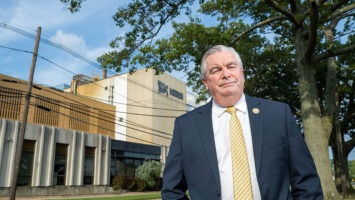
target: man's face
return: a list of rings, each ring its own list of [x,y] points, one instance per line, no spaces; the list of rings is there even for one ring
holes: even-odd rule
[[[210,92],[214,100],[219,104],[225,106],[233,106],[231,105],[226,105],[231,103],[234,104],[239,100],[242,95],[244,87],[244,82],[245,82],[243,69],[239,65],[236,59],[234,54],[228,51],[221,51],[208,56],[206,59],[206,77],[203,82],[206,87]],[[230,102],[226,103],[227,99],[231,99],[236,102]]]

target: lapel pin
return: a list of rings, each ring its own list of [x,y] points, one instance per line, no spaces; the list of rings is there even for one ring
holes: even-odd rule
[[[259,114],[260,112],[261,111],[257,108],[253,108],[252,111],[254,114]]]

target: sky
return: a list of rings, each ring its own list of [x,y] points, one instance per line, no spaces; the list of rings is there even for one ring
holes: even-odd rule
[[[27,81],[32,60],[32,54],[23,52],[23,51],[34,52],[35,39],[23,35],[10,29],[16,28],[16,30],[24,31],[31,34],[35,37],[37,28],[41,27],[41,37],[55,43],[63,46],[91,61],[97,63],[96,58],[112,50],[108,45],[114,38],[125,34],[125,29],[121,29],[115,25],[112,17],[120,6],[126,5],[130,1],[104,0],[106,1],[95,0],[85,1],[82,5],[81,10],[77,13],[71,14],[59,0],[0,0],[0,73],[19,78]],[[80,73],[92,77],[101,76],[102,72],[98,66],[91,65],[84,61],[60,49],[47,44],[42,41],[39,46],[39,51],[34,76],[34,83],[52,86],[63,84],[69,84],[73,76]],[[183,80],[184,74],[176,72],[172,75]],[[168,28],[163,34],[168,34],[173,31]],[[114,74],[109,72],[109,76]]]
[[[4,26],[0,26],[0,45],[7,47],[33,52],[34,49],[35,39],[27,37],[11,30],[4,28],[5,24],[35,35],[38,27],[41,26],[41,37],[64,46],[69,49],[94,62],[98,56],[110,51],[109,42],[119,35],[124,33],[116,27],[112,17],[119,5],[126,1],[107,0],[103,1],[95,0],[85,1],[79,13],[71,14],[59,0],[21,0],[17,1],[11,0],[2,0],[0,3],[0,23]],[[38,84],[43,84],[53,86],[64,83],[69,84],[74,74],[81,73],[90,76],[101,74],[101,70],[81,60],[62,50],[47,44],[41,42],[39,46],[39,55],[46,59],[37,58],[37,61],[34,76],[34,82]],[[0,48],[0,73],[27,80],[32,59],[32,54],[8,49],[4,48]],[[45,60],[50,60],[53,64]]]

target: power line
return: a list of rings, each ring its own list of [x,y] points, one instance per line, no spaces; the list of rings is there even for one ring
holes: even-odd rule
[[[48,103],[62,107],[78,112],[82,114],[88,114],[78,109],[67,106],[71,106],[66,102],[62,102],[59,104],[52,101],[49,101],[50,98],[39,95],[33,94],[30,95],[33,97],[35,97],[44,101]],[[151,131],[155,131],[166,135],[172,136],[171,134],[158,130],[152,129],[148,127],[142,126],[138,126],[136,123],[125,120],[125,121],[134,126],[146,129]],[[100,109],[93,107],[91,107],[87,105],[80,102],[74,101],[75,102],[81,104],[79,105],[84,105],[89,108],[100,111],[101,113],[104,111],[109,111],[107,110]],[[127,126],[121,125],[123,124],[114,123],[114,124],[125,127],[130,129],[140,131],[144,133],[144,131]],[[102,118],[90,115],[91,117],[103,120],[107,122],[112,122]],[[67,99],[67,98],[64,96],[54,93],[52,91],[46,90],[51,93]],[[145,116],[150,116],[152,115],[148,115],[133,113],[127,113],[129,114],[133,114]],[[159,135],[151,133],[148,134],[150,134],[161,137],[160,135]],[[9,94],[16,94],[18,93],[6,92]],[[17,97],[21,98],[24,94],[20,96]],[[120,121],[116,119],[115,121]],[[169,139],[171,138],[167,138],[165,139]],[[109,115],[108,113],[105,114]],[[145,132],[145,133],[149,133],[148,132]],[[70,99],[68,99],[68,100],[72,100]],[[157,116],[160,117],[162,116]]]
[[[182,112],[186,112],[186,110],[176,109],[163,108],[155,107],[143,106],[131,104],[119,102],[113,101],[113,103],[118,104],[137,107],[147,108],[159,110],[174,111]],[[97,98],[89,96],[78,94],[76,94],[76,95],[88,98],[99,101],[106,101],[103,99]]]
[[[100,65],[88,59],[76,52],[63,45],[56,43],[42,37],[41,38],[41,42],[45,43],[46,44],[60,49],[81,60],[85,62],[91,66],[93,66],[99,69],[103,69],[104,68]],[[6,23],[0,23],[0,26],[4,28],[12,31],[27,37],[33,39],[37,38],[36,37],[34,34],[27,32],[23,30],[10,25]]]
[[[60,68],[74,75],[75,75],[75,73],[56,63],[40,55],[38,55],[36,56]],[[1,45],[0,46],[1,48],[5,48],[8,49],[32,54],[33,52],[28,51],[14,48]],[[162,110],[179,111],[186,112],[186,110],[179,110],[160,108],[155,108],[158,109]],[[134,81],[129,81],[131,82],[146,89],[150,89],[145,86]],[[104,87],[100,85],[95,82],[93,82],[93,84],[103,89],[105,89]],[[133,105],[135,106],[139,107],[143,107],[147,108],[149,107],[145,106]],[[171,99],[178,102],[179,103],[183,103],[174,99],[170,98]],[[132,99],[129,100],[131,100],[137,103],[142,104]],[[157,91],[151,90],[152,91],[155,93],[159,94]],[[175,117],[173,116],[160,116],[163,117]],[[99,98],[89,97],[93,99],[97,99]],[[190,106],[192,105],[184,104],[186,106]],[[81,95],[79,96],[83,96],[87,97],[89,96]],[[123,96],[124,97],[129,99],[130,98]],[[98,100],[102,101],[104,100],[100,99]],[[126,104],[126,105],[130,105],[128,104]],[[134,104],[130,104],[131,105],[132,105]],[[116,92],[115,94],[117,94]],[[121,96],[123,95],[119,95]],[[151,108],[153,108],[152,106]]]
[[[0,46],[1,48],[5,48],[11,50],[23,52],[31,54],[33,54],[33,52],[31,51],[23,50],[14,48],[1,45]]]
[[[47,99],[42,97],[43,96],[36,95],[32,95],[30,96],[38,98],[46,102],[57,106],[62,107],[75,111],[79,113],[84,114],[97,119],[105,121],[111,123],[109,120],[94,116],[90,114],[83,112],[82,110],[69,107],[61,105],[62,104],[55,103]],[[172,139],[164,136],[163,136],[152,133],[147,132],[134,128],[122,125],[114,122],[114,124],[128,128],[145,133],[147,133],[156,136],[161,137],[167,139]],[[45,109],[49,111],[53,111],[49,108],[46,108],[44,105],[42,109]],[[167,133],[161,132],[162,133],[166,135],[172,136],[172,135]],[[104,116],[108,118],[110,117],[108,116]],[[88,107],[91,108],[93,107]],[[72,118],[74,118],[73,116]]]
[[[38,54],[37,53],[37,57],[38,57],[60,68],[74,75],[76,75],[77,74],[73,72],[58,64]],[[33,52],[19,49],[5,46],[1,45],[0,46],[2,48],[4,48],[16,51],[20,51],[21,52],[33,54]],[[128,99],[139,104],[141,104],[141,103],[127,97],[119,94],[115,92],[113,93]],[[131,80],[130,82],[134,83],[134,84],[142,87],[146,89],[147,89],[146,87],[136,82]],[[91,83],[101,88],[105,89],[104,87],[100,85],[95,82],[93,82]],[[190,106],[187,104],[185,104],[174,99],[170,98],[168,98],[178,102],[179,103],[184,104],[186,106]],[[156,93],[157,93],[156,91],[152,90],[150,90]],[[117,77],[123,79],[121,78],[123,77],[119,76]],[[142,108],[144,106],[143,104]]]
[[[108,131],[112,132],[112,130],[108,129],[108,128],[97,125],[86,121],[81,119],[76,118],[58,111],[53,110],[42,105],[41,105],[34,103],[31,102],[30,105],[38,108],[48,112],[52,112],[57,113],[61,115],[65,116],[71,119],[73,119],[77,121],[79,121],[83,123],[97,127]],[[117,131],[113,131],[115,133],[141,141],[152,144],[161,146],[163,144],[157,144],[159,143],[152,142],[145,140],[144,140],[140,138],[129,135],[127,135]],[[25,105],[23,104],[16,104],[12,102],[7,104],[20,105]],[[163,138],[171,140],[171,138],[169,138],[162,136],[156,135]],[[143,133],[151,134],[152,133],[143,132],[139,130],[137,130]],[[1,99],[0,101],[1,103]]]
[[[102,66],[88,59],[76,52],[65,46],[54,42],[49,40],[42,37],[41,40],[42,41],[47,44],[54,47],[58,48],[72,55],[89,64],[89,66],[93,66],[99,69],[104,69]],[[7,24],[5,23],[0,23],[0,27],[1,25],[2,27],[13,31],[17,33],[33,39],[35,39],[35,35],[15,27]],[[159,93],[150,88],[148,88],[144,85],[132,80],[127,80],[130,82],[140,86],[144,88],[152,91],[159,94]],[[165,96],[165,97],[182,104],[184,104],[188,106],[192,106],[179,101],[175,99]],[[109,69],[105,69],[116,75],[118,74]],[[120,77],[119,75],[118,77],[122,79],[121,75]],[[56,64],[54,64],[57,66],[60,66]]]
[[[76,120],[82,122],[86,124],[95,126],[99,128],[104,129],[108,131],[113,131],[111,130],[110,130],[104,127],[101,127],[95,124],[90,123],[80,119],[75,118],[69,115],[62,113],[58,111],[51,110],[49,111],[54,112],[59,114]],[[146,142],[147,143],[154,144],[160,146],[162,145],[154,142],[152,142],[145,140],[144,140],[140,138],[129,135],[124,134],[116,131],[113,132],[127,137],[128,137],[139,140],[140,141]],[[31,103],[32,106],[37,107],[40,109],[42,109],[46,111],[48,110],[46,109],[44,109],[43,106]]]
[[[135,115],[142,116],[157,117],[172,118],[176,118],[177,116],[160,115],[156,115],[144,114],[138,113],[126,112],[120,111],[116,111],[114,112],[121,113]],[[70,100],[79,104],[81,104],[87,106],[89,105],[86,105],[80,102],[67,97],[66,96],[55,93],[52,91],[48,90],[44,88],[40,88],[46,91],[56,95],[64,98],[68,100]],[[93,109],[95,109],[101,111],[105,111],[105,109],[100,109],[93,107],[88,106]],[[106,111],[108,111],[107,109]]]

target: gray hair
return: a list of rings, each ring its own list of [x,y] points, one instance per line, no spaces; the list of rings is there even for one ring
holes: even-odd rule
[[[239,54],[236,52],[234,48],[223,45],[217,45],[212,47],[207,51],[206,51],[202,58],[201,63],[200,69],[201,71],[202,79],[205,79],[206,77],[206,68],[207,70],[206,62],[206,58],[211,55],[217,52],[228,51],[234,54],[237,62],[241,68],[242,69],[243,69],[243,65]]]

